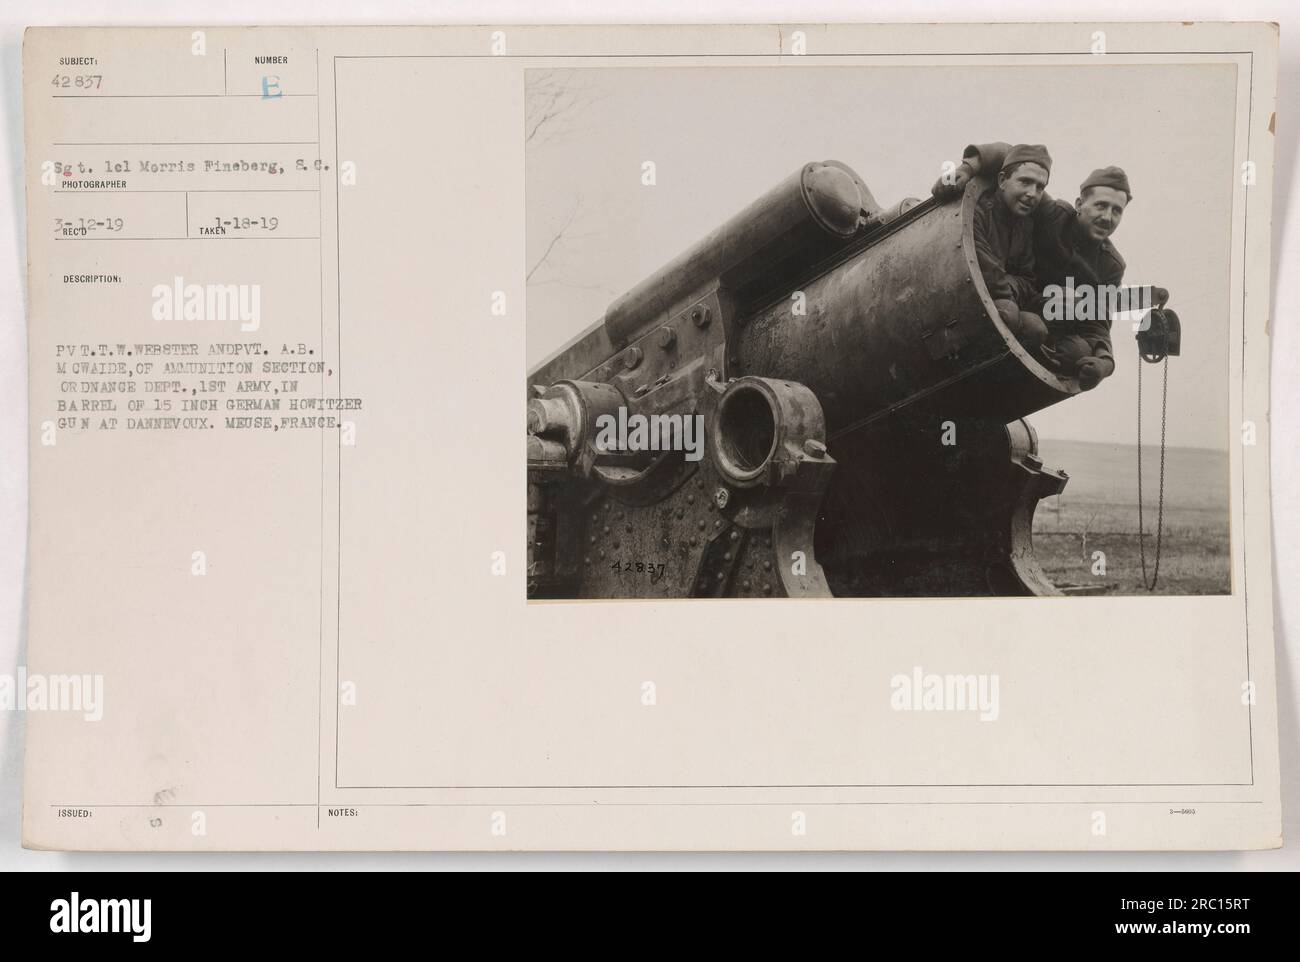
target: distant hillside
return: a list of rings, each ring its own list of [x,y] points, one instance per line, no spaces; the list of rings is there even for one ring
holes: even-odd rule
[[[1046,439],[1040,438],[1040,454],[1046,467],[1064,470],[1071,477],[1061,498],[1063,504],[1075,500],[1121,505],[1137,503],[1137,445]],[[1229,462],[1227,451],[1195,448],[1169,448],[1166,452],[1166,505],[1176,504],[1180,507],[1223,511],[1225,523],[1229,500]],[[1143,444],[1143,483],[1146,503],[1155,505],[1159,470],[1159,448]]]
[[[1040,439],[1040,453],[1046,467],[1063,470],[1070,476],[1062,495],[1042,500],[1033,519],[1035,554],[1050,578],[1058,585],[1121,594],[1144,594],[1138,538],[1137,475],[1137,446]],[[1162,594],[1218,594],[1230,592],[1229,521],[1229,464],[1227,452],[1192,448],[1169,448],[1166,453],[1163,548],[1158,591]],[[1154,571],[1159,469],[1159,448],[1143,446],[1143,475],[1147,561]],[[1099,551],[1105,555],[1105,572],[1097,570]]]

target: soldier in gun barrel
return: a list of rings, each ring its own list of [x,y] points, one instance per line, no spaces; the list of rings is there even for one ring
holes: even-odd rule
[[[1004,324],[1031,351],[1038,348],[1049,334],[1040,313],[1043,302],[1035,272],[1034,212],[1040,205],[1050,176],[1051,158],[1044,146],[1021,144],[1007,149],[1000,159],[997,183],[977,200],[974,213],[974,239],[978,261],[988,290]]]
[[[1049,289],[1058,296],[1068,290],[1074,297],[1091,288],[1094,312],[1092,317],[1077,317],[1075,311],[1046,310],[1047,339],[1039,353],[1053,369],[1078,378],[1081,389],[1090,390],[1115,371],[1108,307],[1122,284],[1126,264],[1111,240],[1133,195],[1126,173],[1115,165],[1094,170],[1081,184],[1074,205],[1044,194],[1032,213],[1035,279],[1040,293]],[[1003,143],[967,146],[961,164],[950,178],[941,178],[931,192],[940,197],[960,192],[974,174],[1003,167],[1014,149]],[[1153,298],[1161,304],[1168,296],[1164,289],[1154,288]],[[1045,297],[1037,305],[1045,307]]]

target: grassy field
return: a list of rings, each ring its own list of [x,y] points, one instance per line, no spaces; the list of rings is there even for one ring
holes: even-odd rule
[[[1034,520],[1034,551],[1046,573],[1059,585],[1093,586],[1114,594],[1143,594],[1138,537],[1137,446],[1040,439],[1040,454],[1046,467],[1064,470],[1071,477],[1062,495],[1041,501]],[[1163,551],[1156,594],[1224,594],[1230,591],[1229,544],[1229,469],[1227,452],[1190,448],[1167,449]],[[1143,496],[1148,578],[1154,565],[1159,449],[1143,445]],[[1105,552],[1105,574],[1094,574],[1094,553]]]

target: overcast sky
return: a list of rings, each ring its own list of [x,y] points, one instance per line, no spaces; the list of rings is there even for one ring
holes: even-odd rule
[[[926,197],[944,159],[958,159],[966,143],[996,140],[1047,144],[1054,160],[1049,193],[1073,201],[1079,182],[1095,167],[1117,163],[1128,172],[1135,196],[1113,240],[1128,264],[1125,282],[1164,285],[1184,324],[1184,356],[1171,360],[1169,443],[1222,449],[1228,447],[1228,297],[1236,68],[1225,64],[1131,66],[1101,62],[1080,66],[976,67],[740,67],[612,68],[529,72],[529,131],[536,125],[558,78],[564,91],[556,115],[539,126],[527,144],[528,362],[531,367],[598,318],[611,301],[807,161],[837,159],[855,168],[883,207],[905,196]],[[1118,372],[1095,391],[1045,410],[1030,419],[1042,437],[1117,442],[1135,441],[1136,349],[1128,327],[1114,332]],[[641,164],[656,162],[657,186],[641,186]],[[1155,428],[1157,390],[1150,390],[1148,431]]]

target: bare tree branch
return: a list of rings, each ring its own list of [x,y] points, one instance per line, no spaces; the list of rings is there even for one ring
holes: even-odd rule
[[[525,142],[531,150],[570,139],[591,125],[583,123],[583,114],[605,98],[596,92],[583,72],[570,70],[529,71],[525,96]],[[530,282],[546,264],[556,268],[555,257],[568,241],[593,236],[591,231],[576,232],[572,229],[580,216],[581,200],[579,196],[574,198],[573,206],[526,275],[526,282]],[[562,280],[558,277],[535,283],[561,283],[580,289],[604,290]]]
[[[525,143],[535,147],[557,140],[572,132],[574,123],[593,105],[604,100],[604,96],[596,93],[580,72],[571,69],[530,72],[525,93]]]
[[[537,271],[547,260],[576,218],[580,205],[580,197],[574,203],[567,217],[546,247],[537,261],[526,275],[526,281],[530,280]]]

